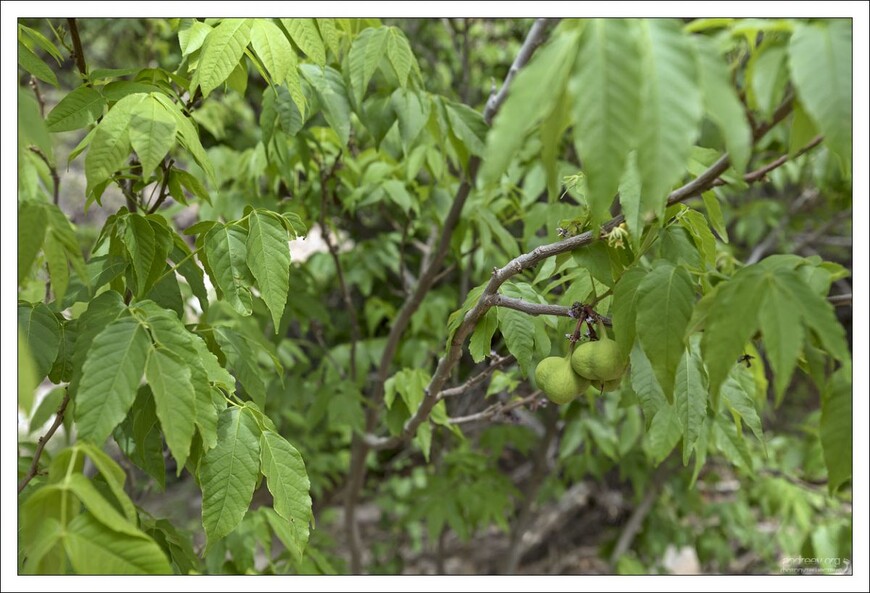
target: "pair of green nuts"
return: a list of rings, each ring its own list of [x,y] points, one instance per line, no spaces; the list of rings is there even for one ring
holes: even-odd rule
[[[583,393],[592,385],[604,392],[615,390],[619,387],[627,365],[616,342],[608,338],[605,332],[601,331],[599,340],[585,342],[578,345],[572,354],[562,357],[555,356],[546,358],[540,361],[535,370],[535,377],[538,386],[552,402],[560,405],[568,403]]]

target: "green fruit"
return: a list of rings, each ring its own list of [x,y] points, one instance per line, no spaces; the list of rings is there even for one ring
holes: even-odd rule
[[[535,377],[537,385],[547,396],[553,402],[560,405],[569,403],[577,396],[585,391],[590,384],[589,381],[577,375],[573,370],[569,357],[549,357],[540,361],[535,370]]]
[[[625,370],[626,364],[621,355],[620,349],[615,341],[609,339],[602,331],[600,340],[583,343],[576,347],[571,359],[571,365],[576,373],[595,382],[604,381],[613,381],[621,378]]]
[[[609,392],[618,390],[621,385],[622,381],[622,376],[620,378],[608,381],[598,382],[594,382],[593,385],[594,387],[602,392]]]

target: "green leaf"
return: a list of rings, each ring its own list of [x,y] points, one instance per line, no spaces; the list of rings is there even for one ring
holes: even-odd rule
[[[818,130],[815,124],[806,112],[799,101],[795,101],[793,108],[793,117],[789,135],[789,158],[793,158],[805,145],[809,144],[818,133]]]
[[[825,143],[847,164],[851,164],[852,138],[852,25],[847,19],[832,19],[822,23],[798,24],[788,47],[790,67],[797,92],[803,106],[819,127],[825,138]]]
[[[158,347],[151,351],[145,371],[148,383],[151,387],[156,407],[156,413],[160,421],[167,444],[178,464],[179,473],[190,453],[190,445],[195,431],[196,397],[191,380],[191,371],[187,364],[170,350]]]
[[[645,450],[655,465],[660,464],[670,453],[679,441],[682,435],[682,429],[674,409],[666,404],[653,417],[646,435]]]
[[[343,145],[347,144],[350,132],[350,116],[351,112],[347,89],[340,73],[331,67],[318,67],[311,64],[302,64],[300,69],[304,77],[313,87],[323,110],[324,117],[329,125],[338,135]]]
[[[488,128],[480,113],[466,105],[449,101],[444,101],[446,111],[451,131],[464,145],[469,152],[480,157],[484,152],[487,132]]]
[[[177,122],[173,114],[166,110],[162,104],[149,95],[132,110],[129,131],[131,145],[138,155],[142,168],[142,175],[147,178],[160,164],[174,145],[177,128]]]
[[[18,358],[18,381],[17,385],[18,407],[26,413],[29,413],[33,405],[34,393],[40,382],[35,361],[28,344],[19,326],[17,334]]]
[[[494,118],[486,139],[486,147],[478,177],[479,186],[486,186],[499,179],[521,147],[529,131],[543,118],[550,113],[562,95],[577,53],[579,38],[577,32],[567,31],[553,39],[534,54],[527,65],[518,72],[500,109]]]
[[[674,397],[677,416],[683,437],[683,464],[687,466],[691,452],[699,437],[706,413],[707,392],[703,367],[700,358],[688,347],[684,352],[676,372],[674,387]]]
[[[249,217],[249,228],[246,246],[247,250],[247,264],[256,280],[262,297],[271,313],[275,333],[278,333],[281,319],[287,302],[291,261],[288,233],[283,224],[268,212],[263,210],[252,210]]]
[[[89,349],[97,335],[104,330],[106,326],[116,319],[126,308],[119,293],[110,290],[97,296],[89,303],[86,311],[79,317],[78,324],[79,335],[76,341],[75,348],[72,359],[72,374],[69,387],[71,397],[76,397],[82,376],[82,369],[89,353]]]
[[[72,266],[79,276],[79,279],[87,285],[89,282],[89,278],[74,227],[67,216],[59,207],[53,204],[46,204],[49,223],[48,234],[53,236],[62,246],[67,260]]]
[[[620,277],[613,290],[612,319],[613,332],[623,354],[626,358],[633,349],[636,337],[637,304],[639,295],[638,288],[647,273],[646,269],[636,266],[628,270]]]
[[[247,393],[262,410],[264,406],[267,394],[260,367],[257,363],[257,355],[247,340],[241,335],[226,327],[216,327],[213,332],[216,339],[227,359],[228,366],[238,378]]]
[[[790,293],[794,302],[798,304],[804,324],[809,329],[816,335],[829,356],[842,362],[850,360],[850,354],[844,328],[837,318],[833,307],[824,296],[815,293],[798,272],[790,269],[778,269],[771,280],[779,285],[781,291]],[[760,265],[764,266],[765,260]]]
[[[57,574],[65,572],[66,559],[62,547],[63,536],[65,530],[59,521],[52,517],[41,517],[35,535],[28,541],[22,541],[21,546],[26,557],[20,574]]]
[[[637,396],[646,421],[648,426],[659,411],[668,407],[667,400],[655,376],[653,369],[640,344],[636,342],[630,354],[630,373],[632,389]]]
[[[48,374],[57,356],[60,344],[61,334],[61,329],[58,321],[54,314],[44,303],[37,303],[33,305],[28,303],[19,303],[18,310],[18,326],[34,362],[35,379],[38,383]]]
[[[178,35],[179,45],[182,52],[182,58],[201,48],[208,34],[212,31],[212,27],[201,21],[194,19],[182,19],[182,23],[179,28]]]
[[[272,78],[272,84],[277,85],[294,81],[298,87],[299,83],[297,68],[297,57],[290,42],[278,26],[269,20],[261,19],[254,19],[251,34],[251,40],[252,46],[257,55],[262,61],[266,69]],[[304,104],[298,106],[300,111],[304,109]]]
[[[122,317],[108,324],[94,339],[82,368],[81,382],[76,397],[76,418],[79,437],[101,445],[112,431],[124,418],[133,402],[144,371],[151,344],[147,331],[139,321],[131,317]]]
[[[92,124],[101,116],[106,103],[101,93],[90,86],[82,85],[67,94],[49,113],[46,118],[47,129],[51,132],[60,132],[80,129]]]
[[[31,74],[38,79],[48,83],[57,88],[59,88],[58,82],[56,76],[52,70],[23,43],[19,40],[18,45],[18,63],[23,69]]]
[[[491,354],[491,340],[498,326],[498,316],[497,311],[493,309],[489,309],[483,317],[478,322],[470,338],[469,345],[469,352],[474,362],[479,363]]]
[[[199,86],[202,92],[203,97],[207,97],[210,92],[224,83],[242,59],[244,51],[251,39],[251,19],[225,19],[206,35],[202,45],[199,61],[191,83],[191,90]]]
[[[110,529],[101,523],[87,512],[79,515],[68,524],[64,540],[65,548],[74,569],[79,574],[116,574],[120,575],[139,574],[172,574],[169,562],[160,548],[154,541],[143,533],[135,536]]]
[[[100,447],[84,441],[80,441],[75,444],[76,449],[84,453],[91,461],[96,469],[101,475],[109,490],[114,496],[118,506],[129,522],[135,523],[138,515],[136,509],[124,489],[124,484],[126,477],[125,471],[106,453]]]
[[[758,313],[766,354],[774,375],[775,401],[780,402],[790,382],[804,339],[803,326],[800,322],[801,314],[800,307],[789,290],[777,282],[772,282],[762,301]]]
[[[353,40],[348,54],[349,76],[352,91],[357,102],[361,103],[364,97],[369,82],[384,55],[387,51],[387,44],[390,33],[388,28],[383,27],[365,29]]]
[[[70,490],[93,516],[107,527],[115,531],[134,536],[139,536],[142,532],[131,522],[117,511],[115,507],[102,496],[90,479],[79,473],[73,473],[65,478],[63,484],[64,488]]]
[[[391,96],[390,103],[397,117],[403,148],[406,154],[428,121],[431,110],[431,103],[428,96],[410,91],[406,89],[396,89]]]
[[[178,134],[177,139],[182,146],[192,155],[197,163],[206,173],[212,184],[216,186],[216,180],[213,166],[209,158],[202,145],[196,128],[190,120],[173,101],[163,94],[157,93],[152,96],[162,104],[175,117],[178,128]]]
[[[97,127],[91,140],[85,160],[85,170],[88,186],[87,193],[91,194],[94,188],[111,178],[113,174],[125,164],[131,148],[129,130],[133,108],[139,104],[147,96],[141,92],[126,96],[116,103],[108,112]]]
[[[309,523],[313,517],[309,492],[310,484],[303,460],[297,449],[276,432],[264,431],[260,438],[260,467],[267,481],[267,486],[273,498],[273,506],[278,515],[290,523],[290,531],[293,535],[294,548],[288,548],[294,558],[301,559],[308,540],[309,530]]]
[[[315,19],[309,18],[283,18],[281,21],[294,43],[317,65],[322,66],[326,64],[325,48],[319,32],[315,23]]]
[[[28,276],[40,250],[42,248],[47,226],[47,219],[46,212],[40,203],[27,200],[19,203],[18,212],[18,285]]]
[[[402,31],[396,27],[388,27],[388,37],[386,51],[387,57],[399,81],[400,87],[407,88],[408,77],[412,68],[415,64],[415,58],[407,39]]]
[[[586,177],[588,189],[587,199],[594,227],[610,217],[609,210],[617,190],[629,151],[633,147],[638,130],[638,117],[640,106],[641,55],[636,44],[636,21],[611,19],[596,19],[586,24],[583,34],[583,42],[576,64],[577,68],[569,87],[574,96],[575,140]]]
[[[741,434],[739,433],[735,424],[727,419],[724,415],[718,415],[713,425],[713,437],[717,447],[724,456],[731,462],[745,471],[751,472],[753,467],[753,458],[749,451],[745,440]]]
[[[23,25],[19,22],[18,26],[19,40],[25,39],[31,42],[30,47],[33,47],[34,43],[54,58],[58,65],[61,65],[64,59],[60,52],[55,45],[39,31]]]
[[[751,107],[758,109],[765,118],[770,118],[785,92],[785,88],[788,81],[788,73],[785,66],[786,58],[786,48],[778,38],[771,37],[761,44],[748,63],[745,73],[747,98]]]
[[[712,227],[725,243],[729,242],[727,230],[722,212],[721,207],[714,191],[707,191],[702,194],[703,201],[705,206],[708,218]]]
[[[69,270],[67,261],[63,247],[58,241],[54,233],[48,233],[43,244],[43,249],[45,258],[48,268],[55,300],[58,304],[62,302],[69,284]]]
[[[751,153],[752,133],[744,112],[743,106],[731,82],[728,67],[719,55],[711,38],[700,36],[693,36],[697,60],[697,70],[703,98],[704,108],[707,114],[716,124],[722,133],[732,166],[741,175],[745,172]]]
[[[669,191],[684,173],[690,150],[697,135],[702,114],[701,95],[696,82],[697,77],[692,44],[675,21],[651,19],[638,22],[641,32],[641,51],[644,56],[639,140],[637,157],[644,197],[652,201],[656,215],[661,218]]]
[[[534,321],[530,316],[512,309],[500,308],[497,310],[498,326],[505,340],[505,344],[509,352],[515,356],[525,376],[531,376],[531,367],[535,332]]]
[[[143,385],[139,390],[136,398],[124,422],[115,429],[113,436],[119,447],[130,460],[157,482],[161,489],[165,489],[165,478],[166,471],[163,453],[163,441],[155,408],[154,400],[150,388]]]
[[[822,409],[820,429],[820,438],[825,461],[828,471],[828,491],[833,494],[845,483],[852,479],[853,444],[852,407],[852,395],[851,368],[847,366],[837,371],[828,383],[822,402]]]
[[[125,227],[124,244],[129,256],[129,261],[133,268],[136,278],[137,296],[143,296],[150,287],[148,281],[152,265],[154,261],[156,250],[155,234],[153,228],[143,216],[132,212],[124,218]]]
[[[28,430],[28,434],[31,434],[39,429],[54,416],[64,397],[66,390],[62,387],[56,387],[46,394],[42,399],[31,416]]]
[[[681,209],[678,215],[679,222],[692,236],[704,263],[711,268],[715,268],[717,254],[715,237],[712,233],[706,219],[700,212],[681,205]]]
[[[684,337],[694,304],[694,291],[691,278],[684,268],[659,260],[651,271],[641,281],[638,286],[637,309],[637,331],[639,339],[665,395],[671,402],[674,389],[674,377],[685,348]]]
[[[340,55],[341,47],[341,35],[336,26],[335,19],[327,18],[317,18],[315,20],[319,31],[325,45],[333,54],[337,59]]]
[[[259,452],[260,430],[254,417],[249,413],[235,406],[224,411],[219,417],[217,445],[202,458],[199,474],[203,496],[202,505],[202,522],[206,535],[208,548],[234,530],[246,513],[250,504],[259,473]]]
[[[711,307],[717,314],[708,317],[701,344],[703,356],[708,372],[710,390],[714,410],[718,410],[718,397],[719,389],[731,368],[736,364],[736,360],[743,354],[745,345],[758,328],[757,314],[752,314],[759,310],[764,296],[763,273],[756,265],[741,270],[730,280],[719,286]]]
[[[755,403],[756,399],[755,394],[756,388],[755,381],[750,371],[740,364],[732,369],[721,388],[721,394],[730,411],[738,416],[750,429],[759,441],[765,446],[762,425]],[[765,398],[767,393],[762,393]]]
[[[218,224],[211,228],[206,234],[204,240],[204,248],[209,264],[208,270],[212,282],[221,292],[223,298],[239,313],[246,316],[252,313],[252,299],[250,289],[250,272],[247,266],[247,253],[246,242],[247,234],[244,229],[234,225],[222,225]]]

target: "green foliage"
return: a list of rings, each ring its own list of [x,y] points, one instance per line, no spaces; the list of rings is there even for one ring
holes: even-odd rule
[[[85,74],[72,69],[70,32],[53,21],[24,20],[18,27],[18,402],[30,430],[19,437],[19,571],[23,574],[311,574],[398,572],[439,545],[485,536],[493,549],[519,545],[536,514],[574,502],[564,495],[594,481],[635,506],[648,491],[657,496],[630,549],[611,564],[620,575],[660,571],[667,546],[691,546],[708,572],[732,572],[737,550],[759,557],[753,570],[770,573],[787,554],[851,558],[852,376],[850,316],[828,297],[850,291],[852,110],[851,29],[844,19],[567,20],[542,27],[521,51],[531,20],[184,19],[80,22]],[[578,385],[565,405],[544,407],[530,374],[542,359],[566,360],[605,327],[628,366],[621,381]],[[359,510],[372,501],[379,512],[377,541],[354,541]],[[605,557],[613,551],[623,517],[607,517],[591,540]],[[203,501],[194,514],[159,504],[184,487],[184,498]],[[35,444],[48,422],[60,427],[47,448]],[[552,529],[552,549],[578,538]],[[76,195],[66,180],[83,175],[84,195]],[[345,503],[346,525],[335,520],[338,499]],[[772,538],[757,525],[778,525]],[[350,565],[337,555],[352,548]]]

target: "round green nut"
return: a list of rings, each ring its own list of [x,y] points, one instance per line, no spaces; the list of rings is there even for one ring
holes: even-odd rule
[[[601,339],[596,341],[585,342],[576,347],[571,359],[571,365],[577,374],[594,382],[611,381],[621,378],[625,370],[626,365],[616,342],[603,335]]]
[[[598,382],[593,382],[593,387],[594,387],[602,392],[609,392],[618,390],[621,385],[622,381],[622,376],[620,378],[608,381]]]
[[[548,357],[539,362],[535,370],[535,378],[538,386],[552,402],[560,405],[568,403],[588,388],[590,382],[576,374],[572,369],[570,361],[567,357]]]

